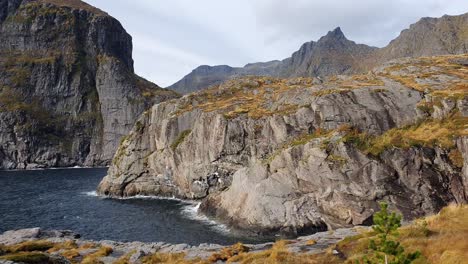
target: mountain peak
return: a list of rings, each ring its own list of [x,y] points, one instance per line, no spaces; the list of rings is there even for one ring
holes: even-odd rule
[[[346,38],[340,27],[337,27],[333,30],[328,32],[322,39],[326,38],[327,39],[346,39]]]

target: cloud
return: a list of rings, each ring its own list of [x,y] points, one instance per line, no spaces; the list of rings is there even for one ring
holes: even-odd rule
[[[317,39],[339,25],[348,38],[357,42],[377,46],[384,46],[402,30],[422,17],[460,14],[468,11],[468,1],[464,0],[385,0],[289,0],[242,0],[230,1],[208,0],[191,1],[187,0],[111,0],[84,0],[104,10],[119,20],[133,37],[134,43],[134,57],[136,73],[164,87],[177,81],[201,64],[215,65],[226,64],[233,66],[242,66],[250,62],[266,61],[287,58],[305,42]]]
[[[257,23],[268,32],[268,39],[272,42],[279,41],[285,38],[294,39],[302,38],[317,39],[326,32],[338,26],[342,28],[347,37],[358,42],[381,47],[386,45],[392,39],[397,36],[399,32],[424,16],[441,16],[445,14],[460,14],[468,11],[468,2],[460,0],[445,1],[437,0],[420,0],[416,1],[398,0],[391,1],[385,0],[355,0],[351,1],[333,0],[322,1],[308,0],[285,1],[279,0],[256,0],[255,7],[257,18]]]

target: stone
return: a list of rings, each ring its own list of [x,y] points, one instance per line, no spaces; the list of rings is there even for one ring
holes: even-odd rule
[[[17,244],[25,241],[39,238],[39,237],[41,233],[41,229],[39,228],[31,228],[29,229],[23,229],[19,230],[7,231],[0,235],[0,244],[10,245],[15,244]]]
[[[34,169],[54,167],[93,166],[108,166],[122,138],[130,131],[139,115],[152,104],[178,97],[175,93],[161,88],[134,74],[131,37],[117,20],[105,13],[81,1],[31,1],[5,0],[0,3],[0,99],[0,131],[0,169]]]
[[[233,228],[253,233],[281,234],[288,237],[330,229],[369,224],[381,201],[387,201],[408,220],[435,213],[450,202],[466,202],[466,169],[457,168],[448,157],[447,151],[437,146],[429,147],[412,146],[405,149],[389,148],[374,156],[363,152],[354,144],[346,141],[340,130],[351,128],[376,136],[395,128],[401,128],[429,117],[419,111],[419,105],[426,100],[426,93],[401,84],[385,74],[389,68],[402,67],[401,75],[405,77],[407,67],[416,73],[424,70],[419,59],[403,59],[384,64],[365,76],[376,84],[359,86],[352,76],[343,76],[336,80],[328,80],[318,87],[310,86],[311,79],[302,81],[264,77],[248,77],[231,80],[220,85],[219,89],[204,91],[175,100],[154,105],[146,114],[140,116],[141,130],[134,128],[120,148],[108,173],[98,187],[98,193],[111,196],[156,195],[200,200],[200,212]],[[264,85],[255,88],[262,93],[250,92],[253,100],[267,100],[259,108],[246,113],[236,111],[244,102],[238,102],[208,111],[204,105],[193,106],[200,101],[207,103],[212,93],[217,93],[216,101],[206,105],[215,105],[218,101],[236,99],[235,90],[254,80]],[[462,100],[445,104],[448,108],[440,113],[440,119],[466,103]],[[305,135],[313,135],[318,131],[332,131],[330,135],[308,139]],[[347,89],[340,88],[341,81],[355,83],[355,88]],[[463,138],[459,138],[458,150],[466,157]],[[451,82],[432,83],[439,89],[447,89]],[[293,106],[290,111],[277,111],[285,106]],[[265,112],[263,116],[250,116]],[[177,148],[171,146],[177,141]],[[279,95],[274,93],[283,90]]]

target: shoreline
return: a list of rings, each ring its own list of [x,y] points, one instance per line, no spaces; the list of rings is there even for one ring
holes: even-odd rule
[[[71,167],[52,167],[40,168],[20,169],[0,169],[0,172],[19,172],[26,171],[24,172],[31,171],[37,171],[56,170],[63,170],[84,169],[109,169],[109,166],[88,167],[86,165],[85,167],[79,166],[75,166]]]
[[[234,230],[229,226],[207,216],[199,211],[199,209],[202,201],[180,199],[182,198],[147,195],[139,195],[128,197],[121,197],[105,195],[100,195],[96,191],[82,193],[88,196],[96,197],[102,199],[125,200],[140,200],[138,199],[147,200],[161,200],[176,201],[184,204],[184,208],[181,211],[183,215],[192,220],[198,221],[204,223],[206,223],[214,227],[214,230],[221,233],[228,234],[238,233],[242,234],[242,230]]]
[[[157,253],[168,254],[177,254],[182,253],[188,259],[200,258],[205,259],[217,252],[230,247],[217,244],[202,243],[197,246],[191,246],[187,244],[174,244],[162,242],[141,242],[137,241],[129,242],[120,242],[108,240],[103,240],[97,241],[84,238],[70,230],[44,230],[40,228],[24,229],[7,231],[0,235],[0,245],[9,246],[15,245],[26,242],[42,241],[46,241],[57,244],[74,242],[78,250],[83,247],[83,251],[79,251],[80,255],[90,254],[93,252],[89,248],[85,249],[85,245],[93,244],[97,250],[104,248],[110,248],[112,253],[100,259],[106,263],[112,263],[127,255],[131,263],[137,262],[143,257]],[[368,230],[368,227],[363,227],[357,226],[352,228],[337,229],[333,231],[319,232],[312,235],[299,237],[288,241],[287,247],[290,252],[315,254],[325,252],[330,246],[335,244],[347,237],[359,234],[361,232]],[[250,244],[242,244],[248,248],[250,252],[258,252],[269,249],[273,246],[275,242],[266,242],[268,243]],[[49,253],[53,256],[60,256],[60,250],[56,253]]]

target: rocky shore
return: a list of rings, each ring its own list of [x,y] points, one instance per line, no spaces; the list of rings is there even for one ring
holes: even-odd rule
[[[468,174],[467,131],[468,117],[467,76],[468,54],[452,56],[426,57],[414,59],[399,59],[385,64],[364,75],[336,76],[325,79],[249,77],[232,80],[204,91],[155,105],[141,116],[131,132],[122,142],[105,177],[97,189],[100,194],[118,197],[141,195],[171,196],[202,201],[200,211],[233,227],[265,233],[289,233],[295,235],[368,223],[381,201],[385,201],[408,220],[436,213],[450,202],[466,203],[468,191]]]
[[[32,228],[5,232],[0,235],[0,245],[9,246],[23,244],[30,242],[38,244],[49,242],[56,244],[57,251],[44,253],[48,255],[53,263],[72,263],[65,257],[70,255],[70,250],[77,253],[75,262],[80,262],[87,257],[106,247],[108,254],[105,256],[98,257],[94,260],[104,263],[114,263],[120,259],[126,258],[129,263],[140,263],[141,258],[157,253],[172,254],[183,253],[186,259],[206,259],[218,252],[229,247],[213,244],[203,244],[195,246],[191,246],[186,244],[170,244],[162,242],[147,243],[137,242],[120,242],[104,240],[102,241],[95,241],[87,240],[79,235],[71,231],[55,230],[45,230],[38,228]],[[307,236],[300,237],[290,241],[287,246],[288,250],[293,253],[302,253],[313,254],[323,252],[331,245],[335,244],[346,237],[355,235],[368,229],[365,227],[356,227],[347,229],[339,229],[332,231],[322,232]],[[253,245],[242,245],[249,249],[249,252],[258,252],[269,249],[273,246],[273,242]],[[13,262],[0,259],[0,263],[5,264],[9,264]]]

